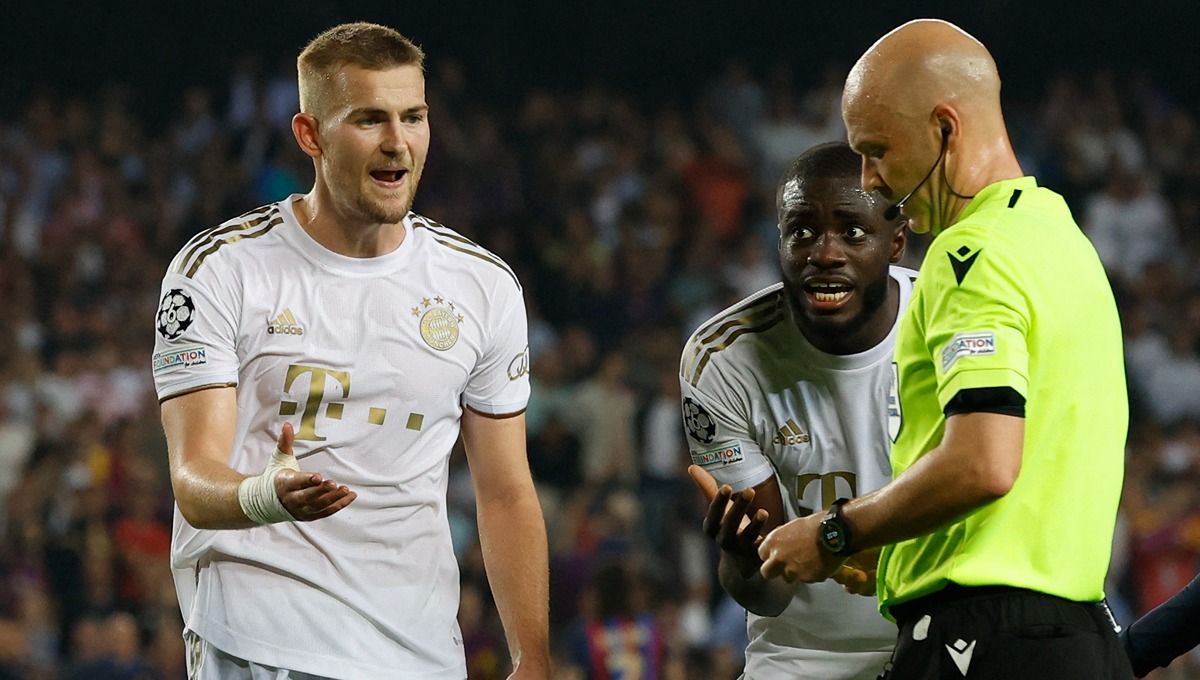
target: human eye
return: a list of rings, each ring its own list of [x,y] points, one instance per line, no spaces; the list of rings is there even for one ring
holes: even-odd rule
[[[807,226],[796,224],[798,225],[791,225],[788,230],[789,235],[793,240],[800,241],[808,241],[815,238],[815,231],[811,228]]]
[[[867,231],[862,226],[856,225],[851,225],[846,232],[847,238],[853,241],[862,241],[867,235]]]

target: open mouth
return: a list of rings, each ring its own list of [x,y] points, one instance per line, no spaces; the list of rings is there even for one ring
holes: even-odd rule
[[[804,284],[803,288],[812,307],[821,311],[832,311],[842,306],[850,297],[853,291],[853,286],[848,283],[837,281],[809,281]]]
[[[380,169],[372,170],[369,174],[379,184],[390,187],[398,186],[406,176],[408,172],[406,169],[401,168],[397,169]]]

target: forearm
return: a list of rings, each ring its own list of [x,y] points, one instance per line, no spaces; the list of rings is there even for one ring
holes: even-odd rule
[[[540,505],[531,483],[527,487],[513,493],[490,499],[479,497],[477,512],[481,544],[488,578],[505,632],[514,667],[540,672],[547,677],[549,672],[548,591],[548,553],[545,526]]]
[[[181,466],[172,473],[172,485],[176,500],[184,517],[192,526],[202,529],[237,529],[255,526],[242,509],[238,497],[239,485],[246,476],[217,461],[198,457]]]
[[[773,617],[780,615],[789,604],[793,596],[795,587],[779,579],[765,579],[760,575],[758,563],[739,565],[739,560],[722,551],[718,569],[718,573],[722,587],[736,601],[747,610],[760,616]]]
[[[979,481],[982,476],[963,464],[965,456],[940,446],[925,455],[893,482],[876,491],[851,501],[843,510],[853,532],[851,543],[856,552],[899,542],[927,534],[960,518],[970,512],[1002,497],[1003,493]]]
[[[1168,666],[1175,659],[1200,643],[1200,632],[1195,625],[1200,609],[1200,575],[1191,581],[1185,588],[1167,601],[1144,616],[1129,627],[1123,636],[1135,674],[1140,678],[1156,668]]]

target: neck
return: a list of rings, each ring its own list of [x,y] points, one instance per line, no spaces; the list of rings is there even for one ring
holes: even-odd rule
[[[385,255],[399,247],[407,234],[403,223],[387,224],[357,221],[338,210],[327,188],[319,184],[294,203],[296,218],[307,234],[323,247],[338,254],[355,258],[367,258]]]
[[[1006,134],[995,134],[990,136],[991,144],[972,144],[966,152],[950,153],[942,170],[943,176],[937,187],[931,224],[936,225],[935,234],[954,224],[974,196],[988,186],[1000,181],[1019,178],[1024,175]]]

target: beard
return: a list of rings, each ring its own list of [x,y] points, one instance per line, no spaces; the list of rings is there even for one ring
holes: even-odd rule
[[[366,180],[359,180],[357,173],[340,173],[331,167],[327,172],[326,177],[343,177],[336,183],[330,183],[330,189],[335,203],[342,206],[341,211],[345,217],[371,224],[395,224],[400,222],[411,210],[421,176],[421,168],[415,168],[406,175],[407,182],[400,196],[390,192],[385,197],[380,195],[382,191],[370,182],[369,176]]]
[[[887,300],[890,275],[885,271],[884,275],[874,280],[861,290],[861,306],[856,314],[842,323],[819,317],[808,317],[808,321],[815,330],[822,329],[818,332],[827,333],[833,331],[840,335],[854,335],[866,325]],[[784,277],[784,289],[792,301],[793,309],[800,310],[799,302],[805,294],[803,287],[798,281],[793,281],[788,277]]]
[[[416,193],[420,179],[420,169],[415,169],[407,174],[406,195],[399,201],[390,197],[386,200],[380,200],[371,195],[369,189],[360,191],[356,198],[355,203],[360,213],[373,223],[384,224],[394,224],[400,222],[410,211],[415,200]]]
[[[410,211],[415,200],[416,184],[419,177],[411,172],[408,179],[412,182],[406,195],[398,204],[396,200],[379,201],[370,196],[365,192],[360,192],[355,201],[358,212],[372,223],[383,224],[392,224],[399,223]]]
[[[872,319],[874,315],[883,305],[887,298],[890,277],[885,270],[885,274],[871,283],[863,290],[862,304],[859,312],[846,323],[842,330],[848,334],[855,334]]]

